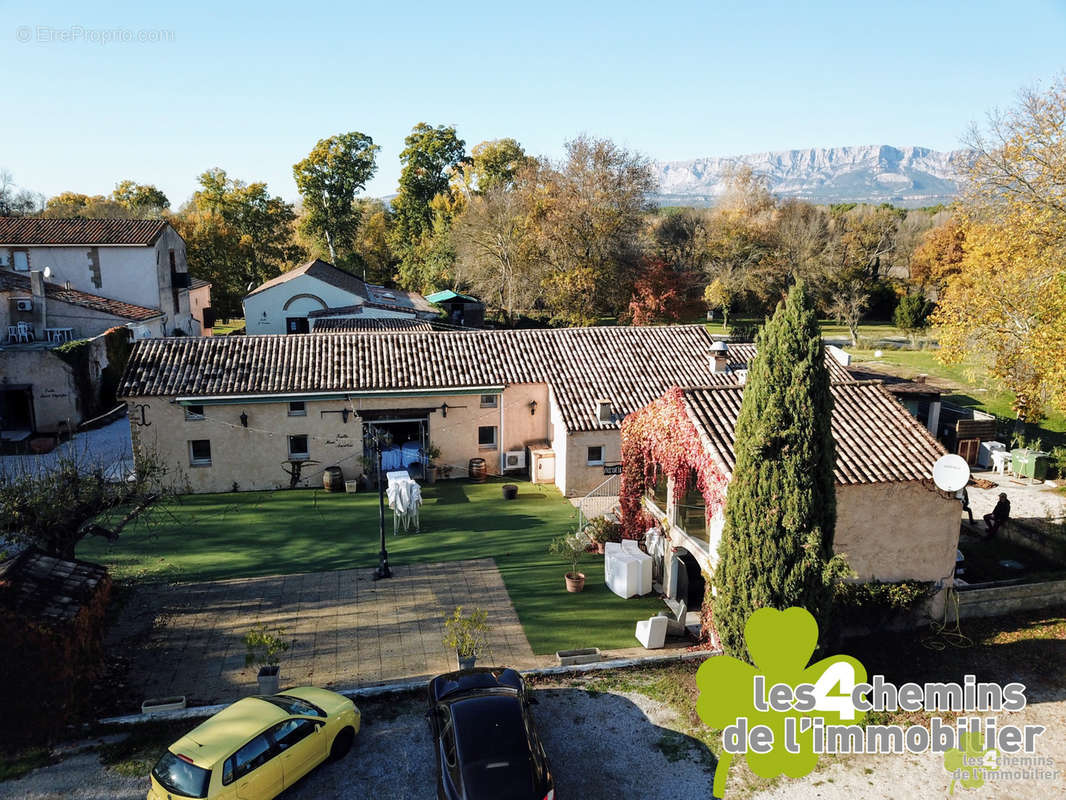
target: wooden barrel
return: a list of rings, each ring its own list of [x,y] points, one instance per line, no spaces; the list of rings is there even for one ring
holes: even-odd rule
[[[478,483],[484,483],[487,476],[486,460],[482,458],[473,458],[469,460],[468,470],[471,481]]]
[[[337,466],[326,467],[323,473],[323,486],[326,491],[333,492],[341,492],[345,491],[345,485],[341,468]]]

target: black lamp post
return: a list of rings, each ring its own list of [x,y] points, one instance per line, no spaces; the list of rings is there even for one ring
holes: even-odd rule
[[[379,495],[379,521],[380,541],[379,564],[373,575],[374,580],[393,577],[388,562],[388,556],[386,546],[385,521],[385,496],[384,478],[382,466],[382,456],[383,450],[388,444],[389,436],[375,426],[372,435],[372,445],[377,454],[377,476]]]

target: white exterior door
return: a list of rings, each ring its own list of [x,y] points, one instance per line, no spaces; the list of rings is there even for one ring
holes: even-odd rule
[[[554,455],[542,455],[537,458],[534,483],[549,483],[554,482],[555,476],[555,459]]]

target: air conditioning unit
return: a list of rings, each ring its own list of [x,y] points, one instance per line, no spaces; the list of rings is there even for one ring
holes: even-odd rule
[[[526,463],[526,453],[523,449],[516,451],[505,451],[504,470],[516,470],[525,469]]]
[[[17,312],[31,312],[33,309],[33,303],[31,299],[16,299],[15,304]]]

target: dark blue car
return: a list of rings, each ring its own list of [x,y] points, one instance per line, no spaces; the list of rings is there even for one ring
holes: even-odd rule
[[[529,708],[537,701],[528,695],[521,677],[512,669],[474,669],[444,674],[432,679],[428,686],[429,712],[436,752],[438,799],[443,800],[556,800],[553,778]]]

